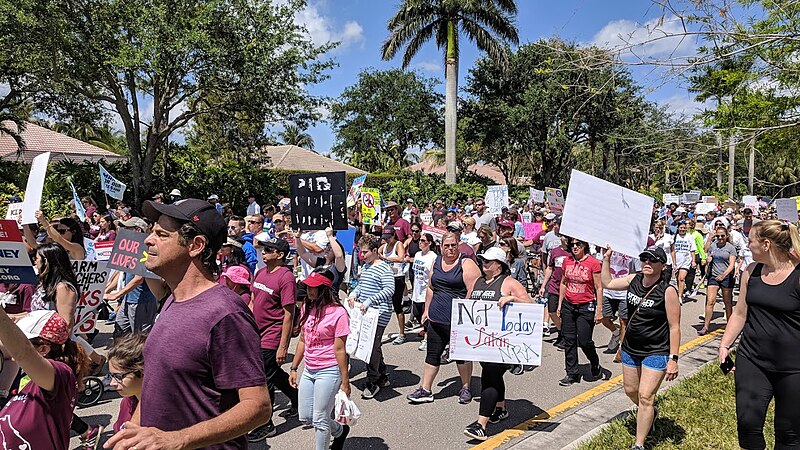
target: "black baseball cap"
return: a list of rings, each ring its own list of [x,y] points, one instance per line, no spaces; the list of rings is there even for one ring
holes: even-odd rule
[[[659,246],[650,246],[643,251],[638,257],[642,258],[646,256],[652,259],[654,259],[666,265],[667,259],[666,254],[663,248]]]
[[[227,238],[226,224],[222,216],[217,212],[215,207],[203,199],[187,198],[171,204],[162,204],[148,200],[143,203],[142,210],[145,216],[156,223],[161,215],[165,215],[181,221],[193,223],[209,240],[209,245],[214,251],[218,251]]]
[[[284,258],[288,257],[290,250],[290,246],[288,242],[283,239],[274,237],[267,240],[261,242],[263,247],[273,249],[282,254],[283,252]]]

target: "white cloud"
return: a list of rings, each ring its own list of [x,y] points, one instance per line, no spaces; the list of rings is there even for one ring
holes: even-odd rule
[[[343,49],[353,45],[360,45],[364,43],[363,27],[357,21],[348,21],[343,26],[338,26],[335,21],[323,13],[325,2],[321,1],[314,4],[310,4],[302,11],[296,14],[295,19],[295,23],[306,28],[312,41],[318,45],[322,45],[332,42],[340,42],[338,49]]]
[[[624,19],[612,21],[605,25],[593,38],[591,44],[619,52],[627,59],[632,57],[646,59],[685,57],[694,55],[697,47],[696,37],[685,35],[683,24],[679,18],[673,16],[662,18],[651,19],[643,24]]]
[[[696,101],[692,95],[688,93],[683,93],[681,94],[676,94],[666,98],[658,100],[659,104],[666,106],[669,112],[674,115],[683,115],[690,117],[701,113],[705,110],[713,108],[713,101],[709,100],[704,103]]]
[[[427,72],[442,72],[442,66],[438,62],[432,61],[424,61],[416,64],[413,66]]]

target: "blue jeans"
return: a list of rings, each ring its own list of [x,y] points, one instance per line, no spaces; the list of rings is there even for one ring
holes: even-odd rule
[[[342,382],[340,371],[338,365],[323,369],[315,370],[304,369],[298,387],[298,408],[299,420],[305,424],[312,424],[316,433],[316,450],[325,450],[329,448],[331,435],[338,438],[343,432],[343,426],[331,418],[334,407],[335,396],[338,392]]]

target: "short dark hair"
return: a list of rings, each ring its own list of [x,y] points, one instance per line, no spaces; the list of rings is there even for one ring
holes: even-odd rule
[[[200,257],[204,267],[211,272],[212,275],[217,275],[219,272],[219,268],[217,264],[216,254],[219,249],[212,248],[211,241],[209,237],[204,234],[193,222],[183,222],[178,231],[178,240],[180,245],[186,247],[196,236],[201,236],[205,238],[206,244]]]
[[[120,367],[123,371],[132,373],[138,377],[142,377],[144,369],[143,350],[146,338],[146,333],[137,332],[132,334],[115,338],[112,347],[107,356],[109,361],[113,361],[115,365]]]
[[[239,216],[233,215],[228,219],[229,223],[231,221],[236,221],[239,225],[243,227],[245,226],[245,219]]]

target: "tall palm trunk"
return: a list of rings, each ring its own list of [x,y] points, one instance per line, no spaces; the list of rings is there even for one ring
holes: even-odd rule
[[[445,115],[445,142],[446,174],[446,184],[454,184],[456,181],[456,141],[457,119],[457,100],[458,78],[458,58],[456,50],[458,36],[457,35],[457,22],[454,20],[448,23],[448,44],[446,62],[446,92]]]

